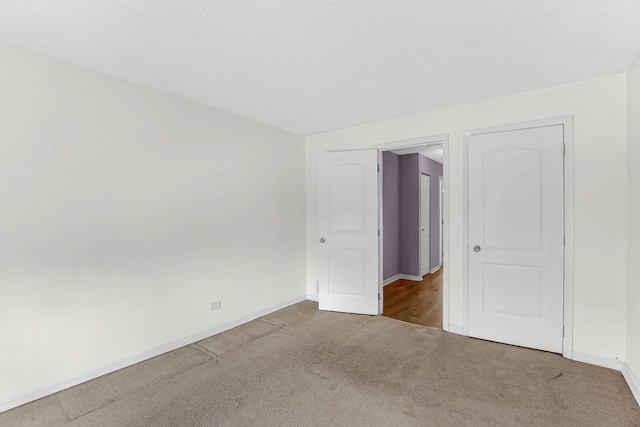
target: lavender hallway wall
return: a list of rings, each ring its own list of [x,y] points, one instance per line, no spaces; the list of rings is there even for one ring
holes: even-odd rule
[[[399,156],[399,184],[400,190],[399,194],[400,216],[400,238],[399,265],[400,269],[399,273],[415,276],[420,276],[419,240],[419,236],[420,178],[419,162],[417,154]]]
[[[383,279],[387,279],[398,274],[404,274],[416,276],[420,276],[419,231],[420,174],[424,173],[431,177],[430,184],[431,195],[430,210],[431,219],[430,230],[430,268],[437,266],[439,262],[439,239],[440,229],[438,225],[439,215],[439,177],[442,173],[442,165],[419,154],[404,155],[400,156],[390,152],[383,152],[383,245]]]
[[[400,189],[399,185],[398,172],[399,156],[390,152],[383,152],[383,165],[382,163],[383,180],[383,280],[400,273],[399,272],[399,248],[400,240],[399,229],[400,225],[399,214],[399,193]]]

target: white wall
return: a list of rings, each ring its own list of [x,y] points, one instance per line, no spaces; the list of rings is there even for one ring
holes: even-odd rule
[[[300,136],[80,68],[0,44],[0,407],[18,396],[97,369],[162,344],[306,296],[304,273],[304,139]],[[222,309],[211,313],[208,303],[221,299]]]
[[[317,163],[319,153],[330,150],[369,148],[376,144],[446,133],[450,134],[450,323],[461,328],[463,316],[462,282],[463,278],[463,131],[468,130],[568,115],[574,115],[575,139],[575,284],[574,351],[610,358],[624,358],[625,344],[627,260],[627,152],[625,73],[581,82],[386,120],[314,135],[307,137],[307,290],[314,294],[317,275]]]
[[[627,297],[627,346],[626,361],[636,378],[640,381],[640,54],[627,73],[628,130],[629,142],[628,150],[629,212],[628,292]]]

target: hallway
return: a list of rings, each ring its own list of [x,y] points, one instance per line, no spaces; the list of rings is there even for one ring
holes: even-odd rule
[[[421,325],[442,329],[443,275],[443,267],[436,272],[424,276],[421,282],[400,279],[384,287],[384,301],[383,316]]]

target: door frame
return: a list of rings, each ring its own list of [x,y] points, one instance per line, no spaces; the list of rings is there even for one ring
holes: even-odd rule
[[[390,142],[375,145],[372,147],[378,149],[379,155],[378,165],[382,165],[382,152],[406,148],[428,145],[435,145],[442,144],[443,148],[443,176],[442,174],[444,194],[441,203],[443,221],[441,237],[443,241],[443,330],[450,331],[449,317],[449,231],[449,134],[442,134],[438,135]],[[380,232],[379,245],[379,291],[380,295],[379,308],[379,314],[382,314],[383,308],[383,247],[384,243],[383,238],[383,194],[382,187],[383,171],[381,166],[378,176],[379,182],[378,193],[379,215],[379,228]]]
[[[444,219],[443,212],[443,195],[444,191],[443,182],[443,177],[441,174],[438,178],[439,180],[439,184],[438,188],[439,194],[439,219],[438,217],[439,224],[438,224],[440,232],[439,233],[439,244],[438,248],[439,254],[439,264],[438,269],[443,262],[443,217]]]
[[[469,140],[471,136],[493,133],[559,125],[563,126],[564,151],[563,162],[564,184],[564,234],[565,238],[563,276],[563,344],[562,355],[566,358],[573,359],[573,323],[574,279],[573,275],[574,255],[574,216],[573,147],[573,116],[560,117],[466,131],[464,132],[463,153],[463,281],[463,334],[469,336]]]

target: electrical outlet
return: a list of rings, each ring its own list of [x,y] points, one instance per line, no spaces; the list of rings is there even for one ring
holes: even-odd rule
[[[221,301],[217,301],[210,303],[210,310],[213,311],[221,308]]]
[[[319,280],[316,280],[316,293],[319,293]]]

